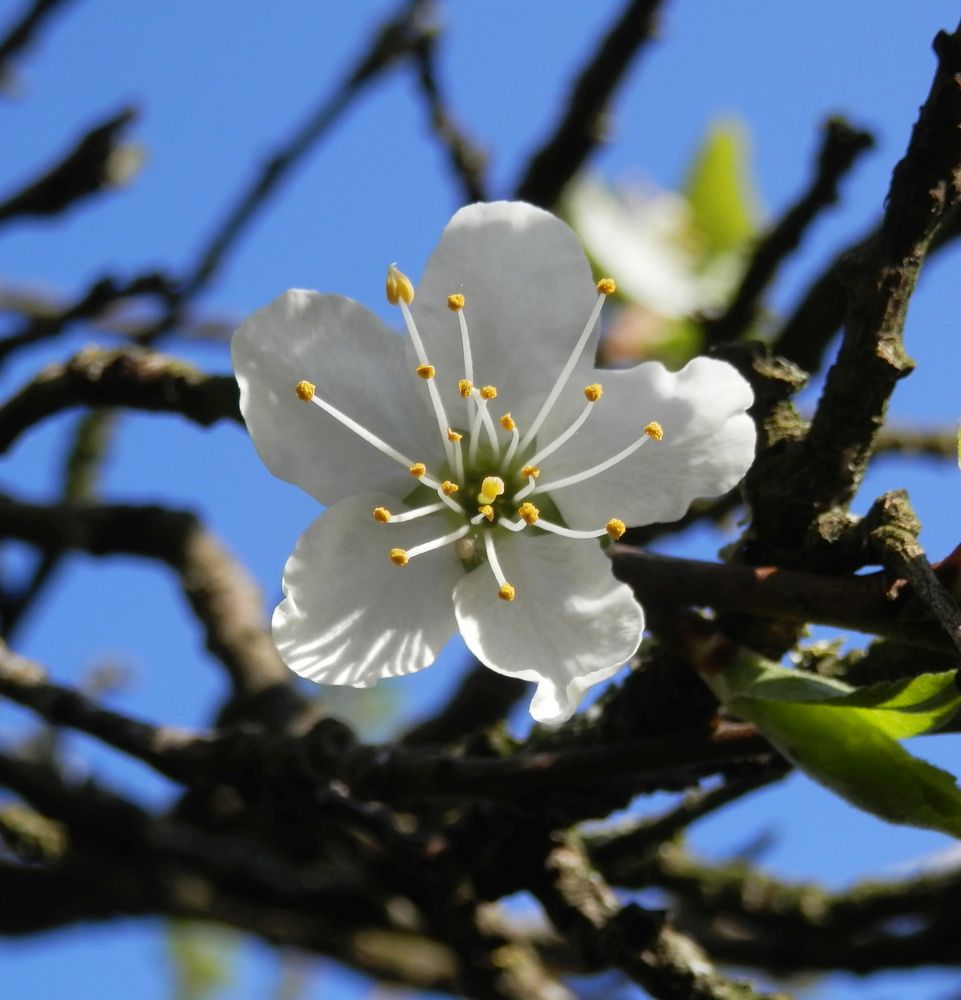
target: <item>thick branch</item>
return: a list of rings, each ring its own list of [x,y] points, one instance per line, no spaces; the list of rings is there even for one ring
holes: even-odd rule
[[[556,928],[573,942],[589,968],[612,966],[620,969],[657,1000],[750,1000],[766,996],[756,992],[746,983],[728,980],[719,975],[696,943],[664,922],[663,918],[632,904],[622,907],[614,894],[594,869],[582,848],[575,840],[570,839],[551,850],[546,860],[547,873],[537,893]]]
[[[82,352],[66,363],[50,366],[0,408],[0,453],[7,451],[23,432],[47,417],[76,406],[122,407],[159,412],[177,413],[205,427],[223,419],[241,420],[239,409],[239,391],[234,377],[204,375],[189,365],[163,355],[140,349],[105,350],[92,348]]]
[[[620,546],[615,551],[614,567],[618,577],[631,585],[641,602],[653,606],[675,607],[696,606],[801,624],[816,623],[892,638],[908,645],[943,651],[953,648],[934,617],[914,601],[908,587],[892,594],[890,578],[885,574],[835,576],[769,567],[718,564],[657,555]],[[954,581],[954,566],[946,566],[946,583]]]
[[[290,677],[264,627],[263,603],[256,585],[219,542],[204,530],[193,514],[157,507],[60,505],[48,507],[28,505],[0,495],[0,535],[19,539],[46,551],[78,549],[97,556],[123,554],[146,556],[165,562],[179,574],[186,597],[206,630],[207,646],[226,666],[240,697],[272,692],[279,686],[286,687]]]

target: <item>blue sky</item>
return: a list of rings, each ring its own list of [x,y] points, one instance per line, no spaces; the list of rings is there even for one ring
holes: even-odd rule
[[[144,170],[130,187],[78,206],[66,220],[10,225],[0,237],[0,276],[71,296],[105,271],[126,276],[152,266],[182,270],[258,166],[340,79],[375,24],[394,5],[209,0],[202,4],[77,0],[61,14],[21,66],[21,96],[0,103],[0,191],[10,190],[71,143],[88,125],[129,103],[141,108],[132,135],[148,154]],[[736,4],[668,2],[659,37],[631,73],[614,107],[610,139],[590,167],[612,181],[642,177],[676,188],[707,125],[725,116],[742,119],[752,140],[751,167],[767,218],[774,218],[805,185],[823,119],[836,111],[876,133],[877,145],[843,186],[843,203],[820,219],[774,292],[773,304],[786,309],[826,256],[861,233],[881,209],[892,165],[901,154],[933,73],[932,37],[957,22],[957,4],[946,0],[882,5],[864,0],[781,3],[743,0]],[[239,318],[291,286],[351,295],[387,317],[382,291],[385,264],[395,260],[415,278],[459,198],[408,71],[395,71],[359,100],[259,217],[199,306],[202,312]],[[114,703],[153,720],[202,725],[222,692],[222,681],[166,572],[131,560],[73,557],[23,634],[21,649],[69,683],[98,661],[116,660],[130,667],[132,680]],[[441,75],[453,115],[489,154],[490,193],[508,195],[524,161],[550,127],[581,58],[620,9],[611,1],[535,0],[522,4],[494,0],[442,9]],[[231,426],[201,432],[174,418],[132,415],[123,422],[106,471],[103,494],[116,500],[158,500],[199,510],[258,577],[270,604],[278,597],[282,566],[298,534],[318,512],[313,501],[268,475],[242,432]],[[806,780],[798,776],[695,828],[694,846],[717,858],[769,830],[776,838],[765,863],[788,877],[819,877],[836,886],[948,847],[946,837],[884,825],[857,813]],[[151,922],[65,932],[29,942],[0,943],[0,975],[18,1000],[61,993],[77,1000],[118,996],[167,997],[163,928]],[[910,313],[906,340],[919,368],[894,393],[892,421],[949,425],[957,420],[961,357],[954,344],[961,310],[958,251],[949,251],[927,268]],[[862,511],[883,491],[907,485],[924,526],[922,540],[935,559],[958,543],[953,521],[961,475],[950,465],[878,462],[855,506]],[[50,496],[69,416],[27,434],[0,470],[3,487],[39,499]],[[448,664],[391,687],[387,698],[405,719],[430,711],[457,678],[457,655]],[[170,789],[135,765],[122,765],[79,739],[77,754],[139,799],[160,801]],[[266,996],[277,962],[267,949],[254,945],[243,953],[229,1000]],[[843,976],[807,987],[809,998],[903,996],[905,979],[887,976],[851,986]],[[365,988],[352,976],[318,971],[308,996],[363,996]],[[223,344],[167,344],[211,370],[226,371],[230,362]],[[704,533],[671,542],[670,551],[711,557],[724,539]],[[937,738],[919,748],[927,757],[957,771],[957,739]],[[917,995],[945,997],[955,977],[930,972],[912,983]],[[50,360],[66,357],[92,336],[81,330],[43,350]],[[8,394],[38,365],[34,354],[5,371],[2,388]],[[26,715],[0,708],[0,727],[22,728]],[[0,25],[21,8],[10,0],[0,5]]]

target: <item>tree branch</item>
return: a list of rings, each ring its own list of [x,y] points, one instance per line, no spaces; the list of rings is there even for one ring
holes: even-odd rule
[[[783,262],[799,245],[808,228],[824,210],[837,201],[840,181],[850,170],[860,155],[873,146],[874,139],[869,133],[856,129],[840,118],[835,117],[827,121],[818,155],[815,174],[808,189],[757,244],[747,269],[731,302],[722,314],[704,323],[705,341],[710,345],[737,338],[747,330],[755,317],[761,297]]]
[[[167,356],[141,349],[104,350],[90,347],[65,363],[51,366],[0,407],[0,453],[7,451],[24,431],[47,417],[76,406],[123,407],[148,411],[177,413],[202,426],[208,426],[224,418],[240,422],[239,390],[233,376],[206,376],[189,365]]]
[[[653,37],[662,0],[629,0],[618,20],[614,23],[577,78],[569,96],[566,109],[550,136],[531,158],[515,190],[516,198],[549,208],[556,202],[563,188],[580,168],[603,136],[605,115],[610,101],[643,45]]]
[[[122,133],[136,117],[135,109],[126,108],[88,131],[64,157],[39,178],[0,203],[0,224],[16,217],[57,215],[79,201],[127,179],[127,168],[118,157],[123,148],[120,142]]]

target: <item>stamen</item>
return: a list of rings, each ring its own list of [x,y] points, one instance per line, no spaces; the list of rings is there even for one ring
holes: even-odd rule
[[[421,364],[415,370],[417,375],[426,380],[435,378],[436,370],[431,364]]]
[[[561,391],[566,384],[576,365],[594,329],[607,293],[599,289],[599,294],[585,326],[563,368],[533,422],[522,439],[520,447],[525,449],[534,438],[553,407]]]
[[[410,299],[399,293],[396,304],[400,307],[418,362],[417,373],[427,380],[429,394],[441,434],[445,439],[444,444],[447,461],[454,464],[453,448],[446,440],[446,428],[450,426],[439,392],[433,380],[434,368],[429,362],[426,352],[409,307],[409,302],[413,300],[413,289],[411,285]],[[390,283],[391,272],[397,270],[392,266],[388,273],[388,286]],[[421,374],[428,371],[432,374]],[[409,285],[409,279],[405,279]]]
[[[616,290],[616,284],[613,278],[602,278],[596,282],[597,291],[601,294],[606,296],[613,294]]]
[[[408,511],[397,514],[394,514],[381,507],[375,508],[373,512],[373,516],[375,520],[381,523],[400,523],[418,519],[443,509],[446,505],[441,502],[436,502]],[[386,518],[382,517],[378,512],[383,512],[387,514]]]
[[[390,560],[397,566],[406,566],[410,560],[425,553],[458,541],[470,532],[469,525],[462,525],[454,531],[439,538],[421,544],[406,550],[398,548],[391,549],[389,555]]]
[[[485,385],[479,391],[479,395],[485,400],[489,400],[497,397],[498,392],[496,387],[492,385]]]
[[[503,461],[505,468],[509,465],[517,451],[520,441],[520,435],[516,423],[508,412],[501,419],[501,423],[505,430],[510,431],[512,437]]]
[[[464,365],[465,379],[472,382],[474,377],[472,355],[464,310],[465,302],[465,297],[458,292],[449,296],[447,302],[448,308],[457,313],[460,332],[461,336]]]
[[[536,479],[541,474],[538,468],[529,466],[525,466],[521,471],[522,476],[526,474],[528,479],[527,485],[513,495],[512,502],[519,502],[534,491],[536,487]]]
[[[540,512],[538,508],[533,504],[529,502],[525,502],[517,509],[517,513],[526,524],[532,525],[539,520]]]
[[[482,422],[486,430],[496,459],[500,458],[500,446],[493,421],[488,411],[487,400],[496,397],[496,388],[489,386],[474,392],[473,396],[477,409],[471,426],[469,454],[469,459],[472,464],[477,460],[480,436],[479,432]],[[493,395],[485,395],[486,390],[493,390]]]
[[[439,498],[443,505],[459,515],[464,516],[466,512],[465,508],[458,502],[451,497],[444,489],[443,484],[437,490]]]
[[[494,511],[492,506],[484,504],[478,508],[478,514],[471,518],[470,524],[475,525],[479,524],[481,520],[485,519],[492,523],[494,519]]]
[[[620,518],[612,518],[607,523],[606,530],[612,539],[618,540],[623,536],[626,531],[626,525]]]
[[[414,289],[411,280],[397,268],[395,264],[391,264],[388,268],[386,282],[386,296],[390,305],[397,305],[401,301],[408,305],[414,300]]]
[[[459,527],[452,532],[437,539],[423,543],[406,551],[409,558],[413,558],[417,556],[455,542],[462,538],[469,533],[470,527],[466,524]]]
[[[460,488],[458,484],[448,480],[445,480],[441,485],[441,489],[448,497],[457,492]]]
[[[604,527],[594,530],[581,530],[568,528],[546,520],[538,518],[537,523],[538,527],[557,535],[572,539],[589,539],[598,538],[609,535],[616,540],[622,536],[626,530],[625,522],[613,517]]]
[[[409,470],[410,474],[421,481],[427,486],[435,490],[439,489],[440,484],[426,473],[426,466],[421,462],[416,462],[410,465]]]
[[[492,531],[485,531],[484,536],[485,549],[490,567],[499,586],[498,596],[505,601],[513,601],[515,594],[515,588],[508,583],[498,560],[494,544]]]
[[[463,378],[458,381],[458,390],[463,399],[467,399],[471,397],[474,387],[472,380],[467,378]]]
[[[447,432],[447,436],[448,440],[454,443],[462,441],[463,434],[457,432],[450,428],[449,428]]]
[[[603,396],[603,390],[600,384],[595,383],[585,387],[584,394],[587,401],[587,406],[569,427],[551,442],[532,456],[530,460],[530,465],[536,465],[555,452],[577,432],[587,419],[593,408],[593,404]]]
[[[373,508],[372,515],[374,520],[380,523],[388,523],[392,518],[392,514],[387,508],[380,506]]]
[[[644,429],[644,434],[631,444],[606,460],[581,472],[547,483],[537,485],[535,492],[551,492],[561,488],[579,483],[598,475],[629,457],[650,439],[659,440],[663,437],[663,431],[657,422],[650,422]]]
[[[311,383],[304,380],[297,383],[295,390],[301,400],[313,403],[378,450],[411,470],[412,474],[415,466],[419,466],[427,472],[421,463],[413,463],[409,458],[376,435],[323,399],[315,393],[315,386]]]

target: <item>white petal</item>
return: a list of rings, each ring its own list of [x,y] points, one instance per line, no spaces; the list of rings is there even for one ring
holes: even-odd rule
[[[497,413],[510,410],[522,431],[533,419],[567,359],[590,314],[597,295],[591,271],[580,244],[572,230],[555,216],[525,203],[501,202],[466,206],[455,214],[428,262],[412,308],[452,421],[465,410],[455,384],[465,375],[458,319],[446,306],[449,294],[463,293],[475,369],[475,385],[493,384],[498,388]],[[583,354],[589,368],[596,353],[596,332]]]
[[[686,244],[691,231],[690,210],[685,199],[675,193],[656,190],[617,192],[594,180],[587,178],[572,186],[565,196],[565,205],[573,224],[596,260],[611,271],[621,292],[638,303],[666,317],[681,317],[709,304],[701,287],[692,253]]]
[[[488,566],[482,565],[462,579],[454,591],[454,606],[459,628],[469,648],[483,663],[500,673],[536,682],[538,686],[529,710],[535,721],[556,726],[571,717],[587,688],[615,674],[636,651],[643,631],[643,613],[628,587],[612,578],[610,563],[598,544],[549,536],[533,536],[527,531],[515,535],[499,531],[496,538],[498,556],[508,581],[515,587],[516,597],[511,603],[498,598],[498,587]]]
[[[666,522],[682,517],[694,499],[719,495],[736,485],[753,462],[756,433],[754,423],[746,413],[754,398],[748,383],[730,364],[713,359],[695,358],[678,373],[671,373],[658,363],[647,363],[622,371],[594,371],[595,379],[603,385],[604,393],[583,429],[544,463],[540,480],[545,483],[586,469],[617,453],[638,437],[651,420],[662,424],[663,441],[648,440],[638,451],[603,474],[550,494],[569,526],[576,528],[601,527],[609,517],[618,517],[630,526]],[[576,412],[568,402],[568,415]]]
[[[380,679],[414,672],[430,665],[457,628],[451,605],[452,590],[464,572],[450,549],[425,554],[398,568],[387,558],[391,547],[407,548],[443,533],[449,522],[440,513],[402,524],[377,524],[372,517],[372,509],[380,504],[399,514],[406,506],[382,494],[353,497],[332,506],[303,533],[284,571],[285,598],[275,610],[272,623],[274,641],[284,661],[293,671],[315,682],[366,687]]]
[[[232,357],[241,393],[241,408],[260,457],[274,475],[294,483],[327,505],[351,495],[378,489],[406,496],[413,487],[409,472],[315,406],[298,400],[293,389],[302,378],[316,385],[317,394],[401,452],[432,467],[443,457],[443,448],[433,417],[425,405],[426,391],[407,360],[404,340],[361,305],[342,297],[292,289],[249,317],[233,335]]]

